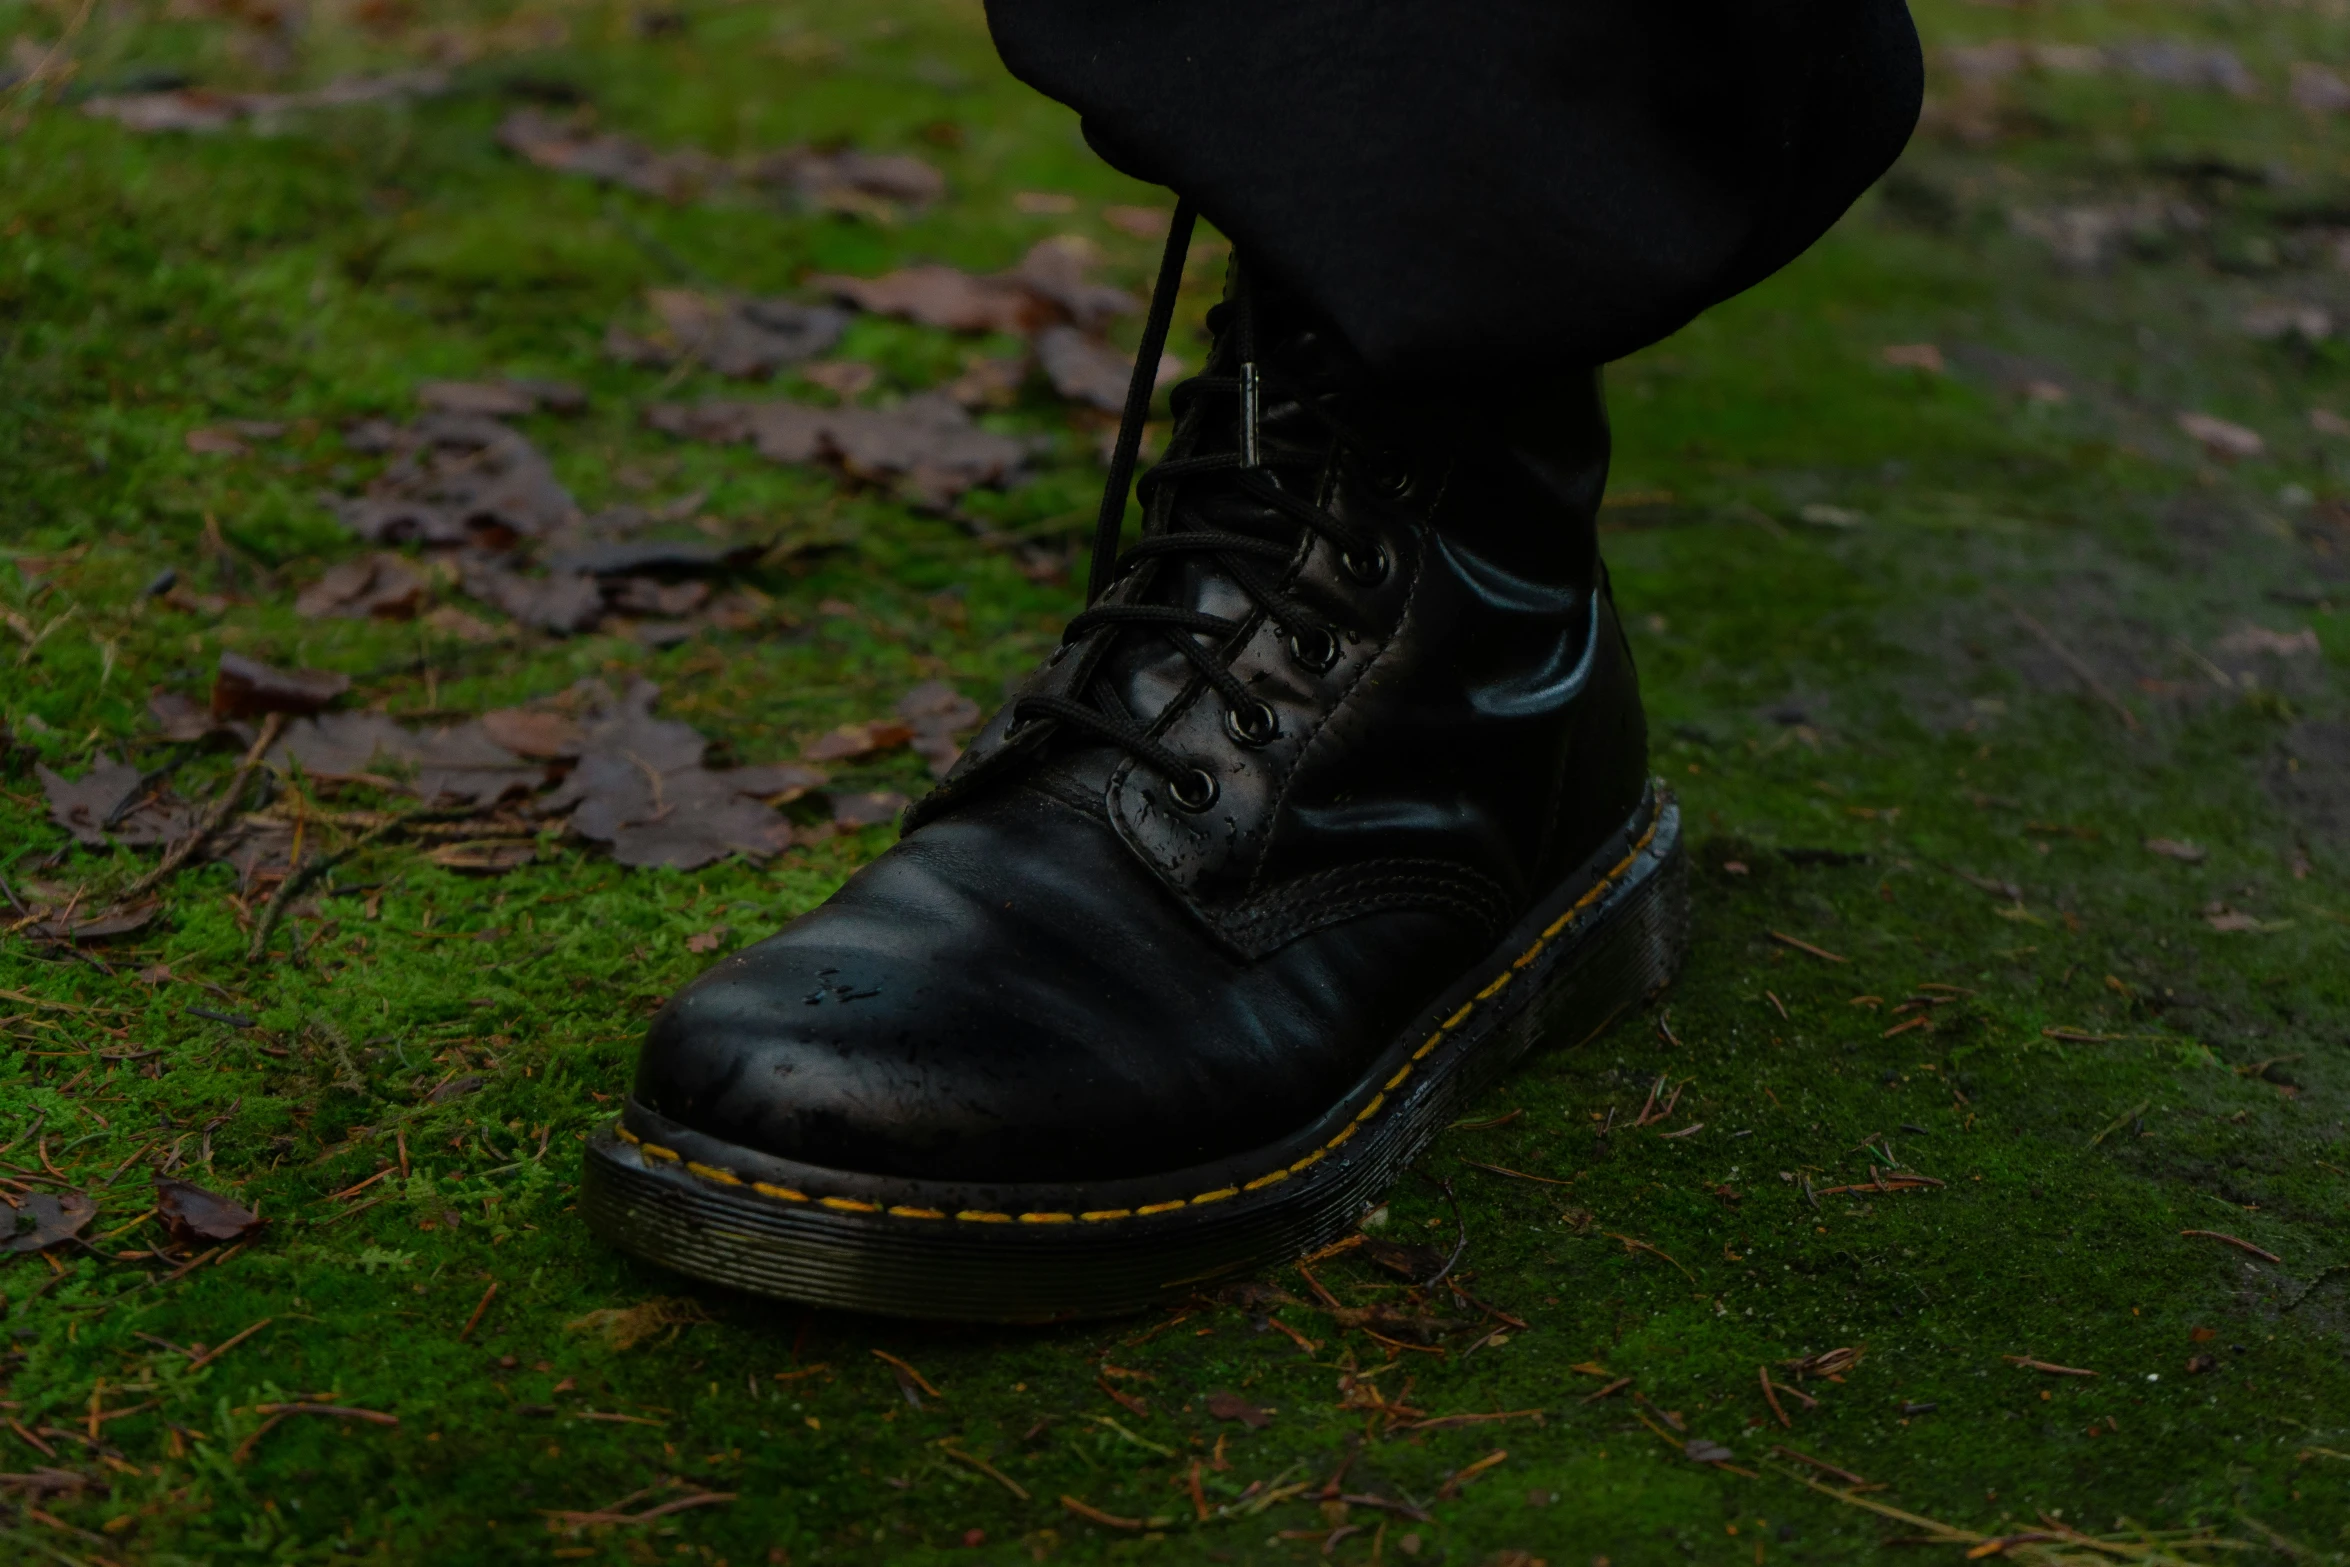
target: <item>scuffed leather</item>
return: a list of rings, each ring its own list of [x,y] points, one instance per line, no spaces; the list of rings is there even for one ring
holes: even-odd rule
[[[789,1159],[876,1175],[979,1182],[1114,1179],[1230,1157],[1296,1132],[1341,1099],[1402,1026],[1639,807],[1647,775],[1636,677],[1596,556],[1594,519],[1606,472],[1607,434],[1594,377],[1502,418],[1380,408],[1359,411],[1377,450],[1350,450],[1291,408],[1265,411],[1283,455],[1277,476],[1381,542],[1388,570],[1369,582],[1310,531],[1227,508],[1229,524],[1303,532],[1283,581],[1340,632],[1337,662],[1317,672],[1210,558],[1175,556],[1126,575],[1112,596],[1185,604],[1245,623],[1229,645],[1230,669],[1280,716],[1277,739],[1251,748],[1227,733],[1222,700],[1183,658],[1142,632],[1095,633],[1034,672],[1022,691],[1074,695],[1101,680],[1168,745],[1218,778],[1216,806],[1195,815],[1169,803],[1164,780],[1116,749],[998,712],[945,782],[909,814],[907,836],[816,910],[711,970],[664,1007],[642,1053],[635,1097],[650,1110],[718,1138]],[[1312,378],[1336,374],[1310,328],[1294,326],[1259,352]],[[1230,434],[1188,418],[1169,449],[1190,452]]]

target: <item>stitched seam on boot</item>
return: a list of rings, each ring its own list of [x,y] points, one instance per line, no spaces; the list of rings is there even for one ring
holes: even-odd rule
[[[962,1210],[950,1216],[959,1222],[1043,1224],[1115,1222],[1217,1203],[1274,1183],[1313,1164],[1344,1143],[1393,1100],[1395,1091],[1446,1038],[1468,1021],[1485,1002],[1501,993],[1518,971],[1532,963],[1549,944],[1574,926],[1635,866],[1654,841],[1664,821],[1665,797],[1659,792],[1656,810],[1646,829],[1619,862],[1606,871],[1582,897],[1548,927],[1488,985],[1446,1019],[1355,1115],[1320,1147],[1288,1165],[1244,1183],[1236,1183],[1192,1196],[1127,1209],[1020,1213]],[[647,1157],[700,1173],[710,1167],[686,1161],[678,1151],[651,1143],[616,1125],[616,1133]],[[876,1214],[886,1211],[879,1202],[839,1197],[815,1198],[816,1205],[842,1212]],[[736,1175],[728,1184],[791,1201],[808,1202],[806,1195]],[[949,1218],[942,1210],[897,1206],[886,1209],[891,1216],[925,1220]]]

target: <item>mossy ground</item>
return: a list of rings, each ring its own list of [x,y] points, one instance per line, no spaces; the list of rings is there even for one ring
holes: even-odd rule
[[[1327,1476],[1367,1416],[1337,1405],[1349,1365],[1431,1414],[1543,1411],[1366,1443],[1347,1484],[1418,1497],[1433,1524],[1353,1510],[1332,1561],[1849,1562],[1920,1530],[1804,1488],[1768,1450],[1781,1441],[1882,1483],[1867,1499],[1976,1530],[2212,1526],[2255,1556],[2338,1562],[2350,1553],[2350,1146],[2345,1146],[2350,796],[2343,450],[2305,417],[2350,398],[2340,345],[2247,339],[2246,306],[2350,297],[2332,253],[2350,203],[2350,133],[2283,100],[2287,63],[2340,57],[2350,26],[2311,10],[2054,4],[2020,12],[1935,2],[1921,17],[1934,42],[2170,36],[2234,48],[2266,86],[2256,100],[2111,74],[2018,78],[1991,108],[1992,141],[1922,135],[1890,182],[1786,273],[1611,372],[1619,451],[1607,546],[1651,696],[1656,766],[1682,795],[1696,847],[1696,955],[1660,1009],[1526,1069],[1422,1166],[1459,1193],[1473,1291],[1532,1324],[1473,1353],[1401,1355],[1297,1307],[1272,1332],[1235,1309],[1046,1331],[912,1326],[808,1312],[690,1287],[596,1246],[572,1214],[580,1139],[611,1111],[647,1009],[704,964],[688,937],[749,941],[822,898],[887,832],[697,874],[630,872],[570,845],[488,883],[389,848],[352,862],[298,939],[305,956],[253,968],[225,869],[181,874],[164,924],[82,961],[8,941],[0,1142],[42,1118],[48,1158],[102,1196],[103,1250],[146,1245],[143,1167],[167,1150],[274,1219],[259,1243],[179,1279],[80,1252],[6,1265],[3,1416],[102,1437],[47,1442],[106,1491],[0,1504],[0,1556],[26,1561],[1316,1561],[1335,1522],[1309,1494],[1239,1519],[1194,1523],[1187,1474],[1220,1506],[1254,1481]],[[277,133],[143,138],[17,94],[0,152],[0,521],[6,606],[37,638],[0,649],[0,707],[19,747],[0,807],[0,874],[105,884],[134,865],[62,846],[25,767],[139,748],[149,689],[199,690],[222,648],[347,671],[393,712],[483,710],[595,673],[659,679],[667,707],[759,761],[943,673],[984,701],[1047,647],[1076,599],[955,526],[735,450],[675,446],[634,421],[659,376],[602,361],[597,335],[644,287],[707,278],[755,291],[919,257],[993,269],[1052,231],[1088,232],[1139,283],[1151,246],[1101,222],[1104,204],[1161,201],[1094,163],[1069,116],[1003,77],[968,2],[693,4],[653,29],[624,7],[425,8],[379,37],[318,13],[297,46],[303,77],[471,48],[446,98],[304,115]],[[294,619],[290,591],[352,548],[314,496],[337,480],[342,422],[406,410],[417,378],[500,372],[581,380],[596,411],[527,425],[586,505],[707,487],[712,511],[851,545],[764,578],[798,629],[651,651],[612,637],[468,649],[398,627]],[[954,196],[901,226],[615,195],[507,159],[489,137],[506,108],[559,87],[592,100],[608,128],[719,151],[839,137],[937,159]],[[237,29],[133,4],[79,10],[83,87],[167,66],[238,84]],[[1044,478],[984,505],[999,527],[1066,536],[1087,507],[1093,437],[1040,397],[1010,420],[1063,438]],[[2010,211],[2156,203],[2101,269],[2062,272]],[[954,369],[966,344],[868,321],[847,350],[914,388]],[[1756,1368],[1839,1345],[1867,1355],[1780,1430]],[[627,1527],[551,1524],[672,1479],[734,1499]],[[1691,1462],[1577,1364],[1602,1364],[1753,1476]],[[228,418],[296,420],[288,440],[243,460],[189,454],[183,432]],[[2187,409],[2257,428],[2267,454],[2221,467],[2173,427]],[[1385,1234],[1450,1243],[1445,1199],[1418,1179],[1394,1192]],[[256,1405],[321,1393],[401,1422],[285,1421],[258,1438]],[[674,1323],[627,1349],[582,1319],[664,1298]],[[162,567],[236,602],[209,618],[139,597]],[[362,1212],[330,1200],[405,1144],[411,1171]],[[1659,1074],[1683,1086],[1671,1141],[1629,1125]],[[5,1],[0,32],[54,39],[78,10]],[[2318,654],[2229,652],[2244,625],[2318,633]],[[1946,1186],[1818,1197],[1895,1161]],[[1207,1392],[1232,1389],[1277,1412],[1262,1431],[1210,1418]],[[200,1371],[164,1344],[217,1343],[265,1317],[270,1325]],[[1086,1522],[1062,1498],[1171,1523],[1138,1534]],[[1931,341],[1950,373],[1888,367],[1881,346]],[[944,1395],[910,1406],[879,1350],[914,1364]],[[462,1068],[487,1086],[441,1106],[418,1089]],[[1363,1301],[1377,1277],[1343,1257],[1321,1279]],[[1023,216],[1020,191],[1075,195],[1073,215]],[[1445,1501],[1443,1477],[1501,1449],[1509,1456]],[[919,787],[907,757],[870,768],[871,786]],[[2274,1266],[2188,1229],[2230,1232],[2283,1258]],[[6,1469],[50,1462],[0,1426]],[[2202,864],[2150,854],[2148,837],[2193,840]],[[2099,1373],[2053,1378],[2008,1362],[2023,1354]],[[217,756],[183,770],[191,796],[225,776]],[[992,1462],[1028,1500],[947,1453]],[[2087,694],[2077,660],[2134,716]]]

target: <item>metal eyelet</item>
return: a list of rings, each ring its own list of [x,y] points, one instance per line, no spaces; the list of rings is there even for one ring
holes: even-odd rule
[[[1070,650],[1071,644],[1063,642],[1056,645],[1046,660],[1048,667],[1057,665],[1062,662]]]
[[[1388,499],[1403,499],[1413,488],[1414,477],[1408,465],[1399,463],[1392,467],[1366,463],[1363,472],[1364,481],[1375,491]]]
[[[1375,585],[1385,580],[1391,569],[1390,557],[1385,547],[1374,543],[1367,557],[1359,557],[1353,552],[1342,551],[1338,557],[1345,572],[1358,583],[1367,586]]]
[[[1278,715],[1269,704],[1260,701],[1243,708],[1227,708],[1224,721],[1226,732],[1235,743],[1248,748],[1258,748],[1268,744],[1279,735]]]
[[[1309,669],[1318,673],[1329,670],[1338,660],[1340,649],[1336,636],[1327,629],[1317,626],[1306,626],[1290,630],[1288,638],[1288,648],[1293,658]]]
[[[1204,812],[1215,804],[1220,791],[1216,779],[1203,769],[1194,768],[1188,775],[1167,779],[1168,794],[1173,803],[1184,811],[1194,813]]]

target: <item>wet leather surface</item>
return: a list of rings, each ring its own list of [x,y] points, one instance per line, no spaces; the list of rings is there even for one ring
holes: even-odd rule
[[[1282,601],[1338,632],[1338,659],[1317,670],[1213,555],[1166,556],[1121,579],[1111,600],[1183,604],[1235,621],[1228,667],[1280,720],[1269,743],[1245,744],[1227,729],[1225,700],[1155,627],[1096,632],[1036,672],[1027,691],[1108,692],[1219,785],[1212,808],[1183,810],[1158,774],[1112,746],[998,713],[942,787],[910,814],[908,836],[789,929],[730,958],[678,994],[653,1023],[635,1096],[656,1112],[732,1143],[831,1168],[931,1180],[1064,1181],[1144,1175],[1244,1152],[1303,1128],[1345,1095],[1402,1026],[1639,807],[1647,765],[1636,678],[1597,563],[1593,520],[1605,474],[1606,431],[1594,384],[1446,436],[1390,421],[1368,451],[1288,405],[1266,408],[1268,467],[1290,493],[1307,494],[1384,553],[1384,570],[1351,569],[1331,541],[1244,497],[1210,495],[1206,527],[1297,542],[1280,580]],[[1178,429],[1173,452],[1211,448],[1226,430],[1203,416]],[[1275,354],[1314,373],[1311,340],[1276,345]]]

